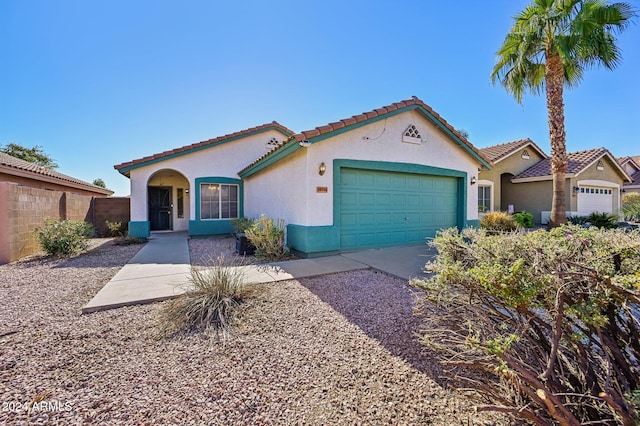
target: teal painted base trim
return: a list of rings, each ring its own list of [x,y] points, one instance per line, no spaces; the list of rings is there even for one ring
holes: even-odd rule
[[[226,219],[219,220],[204,221],[194,220],[189,220],[189,236],[198,236],[219,235],[230,234],[235,232],[230,220]]]
[[[292,252],[300,257],[300,254],[305,254],[301,257],[318,257],[317,253],[332,252],[337,252],[340,248],[340,240],[338,228],[334,226],[306,226],[291,224],[287,226],[287,245]]]
[[[474,228],[480,228],[480,220],[478,219],[474,220],[467,220],[466,225],[467,227]]]
[[[129,223],[128,232],[129,236],[137,238],[146,238],[150,236],[150,221],[130,221]]]
[[[307,253],[301,252],[297,250],[293,249],[294,250],[290,250],[290,253],[294,255],[298,258],[304,259],[317,258],[321,257],[338,255],[341,252],[337,251],[327,251],[323,252]]]

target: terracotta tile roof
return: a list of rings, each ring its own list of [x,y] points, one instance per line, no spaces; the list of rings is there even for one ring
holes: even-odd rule
[[[567,154],[568,162],[566,174],[571,175],[576,175],[582,172],[596,161],[604,156],[608,155],[613,161],[615,159],[606,148],[595,148],[597,149],[585,150]],[[552,177],[551,166],[551,158],[547,157],[514,177],[513,179],[518,179],[542,177]],[[615,160],[614,162],[618,167],[620,172],[627,177],[628,176]]]
[[[636,158],[640,159],[640,157],[637,157],[627,156],[625,157],[621,157],[616,159],[621,166],[623,166],[627,163],[630,162],[637,169],[635,170],[640,170],[640,164]]]
[[[537,152],[545,158],[548,157],[546,153],[540,149],[531,139],[527,138],[510,142],[482,148],[480,148],[480,152],[494,163],[498,162],[524,147],[531,145]]]
[[[492,163],[461,134],[443,118],[429,106],[415,96],[410,99],[405,100],[385,106],[347,118],[295,134],[275,148],[262,156],[243,169],[240,173],[244,172],[253,166],[259,163],[267,157],[271,156],[289,142],[295,140],[299,142],[315,138],[334,131],[352,126],[395,111],[413,106],[423,108],[450,131],[459,138],[462,142],[468,148],[488,163]]]
[[[185,153],[194,150],[201,149],[214,144],[222,142],[228,139],[231,139],[271,129],[275,129],[279,130],[288,136],[293,134],[293,131],[280,124],[275,121],[271,123],[265,124],[214,138],[160,153],[155,154],[123,163],[114,166],[115,169],[119,171],[143,164],[152,161],[161,159],[178,154]]]
[[[58,172],[12,156],[0,151],[0,170],[13,175],[12,171],[17,171],[26,172],[32,178],[38,180],[44,180],[41,178],[49,178],[48,181],[60,181],[59,184],[64,185],[70,183],[79,186],[88,191],[92,191],[109,195],[113,194],[113,191],[109,190]]]

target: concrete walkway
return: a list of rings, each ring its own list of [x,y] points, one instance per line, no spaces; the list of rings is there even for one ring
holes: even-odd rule
[[[188,236],[186,232],[154,233],[145,245],[93,298],[89,303],[82,308],[82,313],[87,313],[130,305],[148,303],[167,299],[175,296],[183,292],[183,287],[189,283],[190,265],[190,258],[188,244]]]
[[[149,303],[174,297],[184,292],[189,285],[190,261],[188,242],[188,234],[184,233],[153,233],[146,245],[82,308],[82,314],[131,305]],[[368,250],[318,258],[285,261],[259,265],[240,266],[247,283],[252,284],[273,282],[372,268],[407,280],[425,275],[422,269],[433,252],[425,245]]]

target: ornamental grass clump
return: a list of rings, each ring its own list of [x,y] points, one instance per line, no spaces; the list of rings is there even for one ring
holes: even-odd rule
[[[495,234],[516,231],[520,226],[513,216],[505,212],[501,212],[489,212],[485,214],[480,223],[481,228],[485,229],[488,233]]]
[[[250,227],[245,230],[245,234],[251,243],[255,246],[256,250],[255,255],[268,260],[281,260],[289,257],[289,253],[288,249],[285,245],[285,220],[270,218],[262,214]]]
[[[95,232],[93,226],[87,222],[75,220],[59,220],[47,219],[44,225],[35,229],[36,237],[41,248],[50,256],[69,256],[87,250],[88,246],[88,238],[92,237]]]
[[[191,332],[196,331],[205,332],[213,330],[217,337],[225,341],[235,320],[238,308],[248,294],[243,271],[238,267],[225,265],[224,257],[220,256],[210,267],[192,267],[188,286],[183,294],[168,302],[160,313],[160,322],[161,334],[167,338],[181,332]]]
[[[633,425],[640,420],[640,338],[640,233],[565,225],[548,231],[540,230],[525,234],[488,235],[482,230],[445,230],[432,242],[440,254],[426,267],[436,274],[428,280],[412,282],[426,293],[418,311],[425,317],[424,341],[451,372],[460,387],[475,389],[488,405],[479,409],[504,412],[538,425],[620,424]]]

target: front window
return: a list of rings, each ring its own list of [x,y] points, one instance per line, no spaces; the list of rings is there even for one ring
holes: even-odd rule
[[[202,220],[225,219],[238,217],[238,185],[203,183],[200,186],[200,215]]]
[[[482,213],[486,212],[491,211],[491,186],[478,186],[478,212]]]

